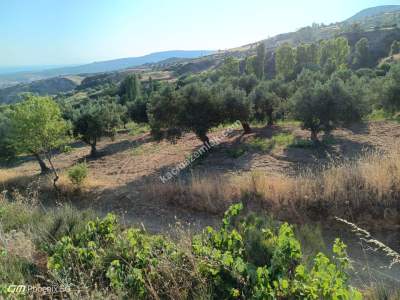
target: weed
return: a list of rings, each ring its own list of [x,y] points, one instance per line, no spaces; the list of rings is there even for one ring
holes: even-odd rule
[[[133,122],[126,124],[126,127],[129,131],[129,135],[134,136],[135,136],[150,132],[150,128],[148,124],[140,124]]]
[[[88,175],[88,168],[86,163],[81,163],[71,167],[68,171],[68,177],[72,184],[78,187],[82,186]]]

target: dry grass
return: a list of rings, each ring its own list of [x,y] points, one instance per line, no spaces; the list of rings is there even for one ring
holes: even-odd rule
[[[177,205],[214,213],[222,212],[233,202],[241,200],[251,205],[258,204],[279,216],[302,218],[306,216],[313,218],[324,218],[335,215],[345,217],[352,220],[359,219],[378,219],[397,224],[399,220],[398,200],[400,196],[400,149],[396,147],[389,152],[385,154],[375,152],[366,154],[357,161],[338,164],[333,163],[320,171],[316,172],[305,170],[302,175],[295,177],[270,175],[262,172],[254,172],[250,174],[219,177],[215,176],[193,176],[189,182],[180,181],[163,185],[152,186],[151,197],[159,197]]]

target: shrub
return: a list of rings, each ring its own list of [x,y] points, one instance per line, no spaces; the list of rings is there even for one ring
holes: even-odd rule
[[[295,118],[302,122],[302,128],[310,130],[312,141],[318,141],[318,133],[322,131],[328,133],[336,127],[345,125],[351,122],[359,121],[365,113],[365,103],[363,94],[360,83],[353,77],[349,82],[345,82],[337,76],[332,76],[332,78],[325,83],[313,80],[312,74],[305,72],[298,79],[304,81],[303,86],[300,87],[292,97],[292,112]]]
[[[284,146],[285,147],[293,143],[294,142],[294,138],[293,134],[289,133],[279,133],[281,134],[274,135],[272,138],[272,139],[276,145],[280,146]]]
[[[68,171],[68,177],[72,184],[73,184],[78,187],[81,186],[87,177],[88,175],[88,171],[87,164],[85,163],[81,163],[71,167]]]
[[[267,152],[273,149],[274,145],[274,143],[272,139],[258,138],[253,138],[246,144],[248,144],[248,148],[255,151],[263,152]]]
[[[84,229],[73,235],[64,237],[56,243],[49,253],[48,267],[56,278],[62,278],[64,282],[78,285],[83,283],[91,289],[100,287],[111,290],[122,297],[146,299],[152,298],[173,299],[201,298],[216,299],[332,299],[361,299],[361,294],[349,285],[346,270],[349,265],[345,246],[340,240],[336,240],[333,249],[335,256],[333,260],[321,253],[316,254],[311,266],[304,265],[301,244],[296,238],[292,226],[286,223],[278,225],[253,216],[241,217],[242,204],[235,204],[226,212],[219,230],[208,226],[202,233],[192,237],[190,248],[185,250],[181,245],[173,242],[162,236],[152,235],[136,229],[124,229],[119,225],[115,216],[110,214],[106,218],[90,221]]]

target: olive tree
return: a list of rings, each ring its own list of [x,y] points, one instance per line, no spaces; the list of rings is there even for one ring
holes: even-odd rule
[[[267,123],[269,126],[273,124],[274,118],[274,113],[276,109],[280,102],[280,98],[272,90],[269,82],[264,81],[259,84],[251,94],[250,97],[252,104],[254,117],[256,120],[263,121],[267,118]]]
[[[181,108],[179,104],[178,94],[174,88],[170,85],[166,85],[159,91],[152,94],[149,100],[148,109],[147,108],[149,122],[152,136],[157,140],[165,138],[173,142],[182,134],[181,128],[179,126],[179,111]]]
[[[169,86],[159,93],[154,94],[151,99],[149,105],[149,117],[151,129],[153,136],[158,139],[166,138],[172,141],[176,141],[184,132],[193,132],[205,145],[209,145],[209,139],[207,135],[208,131],[213,127],[219,125],[223,120],[222,106],[218,97],[213,97],[211,91],[206,85],[198,83],[193,83],[181,88],[178,92]]]
[[[9,136],[9,140],[13,148],[16,152],[21,154],[28,153],[34,156],[38,162],[42,173],[53,172],[55,177],[53,182],[55,187],[59,177],[52,161],[52,152],[65,143],[68,139],[69,124],[62,118],[61,111],[57,103],[53,101],[50,97],[40,97],[30,95],[24,101],[13,106],[9,114],[9,125],[10,131]],[[51,167],[50,168],[45,164],[46,159]]]
[[[245,134],[251,133],[251,128],[249,123],[251,111],[251,103],[243,90],[235,89],[231,87],[227,87],[222,90],[220,94],[222,105],[222,113],[224,114],[223,121],[234,123],[232,122],[240,121],[243,128]]]
[[[14,149],[10,139],[11,127],[10,117],[9,116],[10,112],[10,108],[5,106],[4,107],[0,107],[0,159],[3,160],[8,160],[15,157],[16,153],[15,149]]]
[[[363,98],[359,89],[349,90],[350,82],[347,86],[338,76],[334,76],[326,82],[316,81],[310,81],[299,88],[291,98],[292,106],[292,112],[295,118],[302,122],[302,127],[311,131],[311,141],[318,142],[318,133],[322,131],[328,133],[335,128],[346,124],[352,121],[359,121],[363,115]]]
[[[74,120],[74,134],[79,136],[84,142],[91,146],[90,156],[94,158],[97,154],[97,142],[104,136],[114,136],[117,127],[121,125],[122,121],[121,118],[125,112],[124,107],[113,102],[107,102],[102,101],[95,103],[90,103],[82,107],[75,113]]]
[[[381,89],[382,93],[379,95],[381,104],[384,109],[389,112],[392,113],[396,112],[400,110],[400,63],[392,66],[389,72],[383,80],[383,85],[382,83]]]
[[[192,84],[182,88],[179,99],[178,124],[181,129],[186,132],[194,132],[199,139],[207,146],[209,143],[208,132],[211,128],[219,125],[223,120],[222,106],[218,98],[213,98],[210,90],[207,86],[200,84]]]

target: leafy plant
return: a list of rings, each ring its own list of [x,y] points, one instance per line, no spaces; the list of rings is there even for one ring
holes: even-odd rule
[[[81,186],[87,177],[88,175],[88,168],[86,163],[81,163],[71,167],[68,171],[68,177],[72,184],[73,184],[78,187]]]

